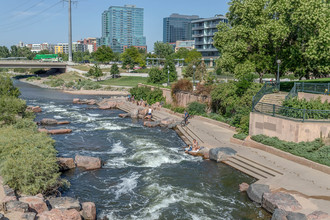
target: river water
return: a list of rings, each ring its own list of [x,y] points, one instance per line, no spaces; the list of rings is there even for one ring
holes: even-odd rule
[[[121,110],[100,110],[91,106],[71,104],[74,97],[84,98],[84,96],[66,94],[59,91],[44,89],[17,81],[14,84],[19,87],[22,93],[21,98],[25,99],[28,105],[38,105],[43,109],[42,113],[37,114],[36,121],[45,118],[52,118],[71,121],[70,125],[59,126],[56,128],[69,128],[73,130],[72,134],[52,136],[56,141],[56,148],[60,157],[73,157],[77,154],[100,157],[104,163],[104,167],[98,170],[88,171],[79,168],[63,173],[62,177],[66,179],[71,183],[71,188],[62,195],[78,198],[81,202],[90,201],[96,203],[98,218],[121,219],[231,219],[270,219],[270,215],[249,200],[245,193],[238,192],[238,185],[243,182],[252,183],[254,179],[226,165],[193,157],[177,151],[185,144],[173,130],[158,128],[144,128],[141,121],[134,121],[128,118],[124,119],[117,117]]]

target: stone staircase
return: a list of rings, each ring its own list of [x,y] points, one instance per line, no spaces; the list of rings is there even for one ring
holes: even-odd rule
[[[275,93],[264,95],[262,98],[255,107],[255,111],[256,110],[260,112],[269,113],[273,112],[273,105],[280,106],[282,106],[282,103],[285,99],[288,93],[282,92],[278,92],[280,93]],[[264,103],[266,104],[263,104]]]
[[[275,177],[284,174],[272,168],[263,165],[255,161],[249,159],[241,155],[238,154],[232,157],[231,157],[225,161],[222,162],[242,172],[259,180],[267,179]]]

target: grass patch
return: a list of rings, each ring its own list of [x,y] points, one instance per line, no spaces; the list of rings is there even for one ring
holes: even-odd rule
[[[240,140],[245,140],[245,138],[249,135],[247,135],[243,133],[237,133],[239,134],[234,134],[233,137]]]
[[[136,86],[140,83],[146,84],[145,83],[147,82],[148,78],[143,77],[129,76],[123,76],[123,77],[111,79],[109,79],[102,81],[97,82],[102,85],[119,86],[135,87]]]
[[[41,80],[41,77],[37,76],[39,77],[33,76],[31,77],[29,77],[25,80],[30,81]]]
[[[325,144],[319,139],[314,140],[316,141],[308,142],[302,142],[298,143],[292,142],[288,142],[280,140],[276,137],[270,137],[263,135],[255,135],[257,136],[252,136],[251,139],[257,142],[270,146],[274,147],[283,151],[288,152],[294,155],[306,158],[306,159],[325,165],[330,166],[330,146],[325,146]]]
[[[72,68],[83,71],[89,71],[91,67],[88,65],[75,65],[77,66],[72,66]]]

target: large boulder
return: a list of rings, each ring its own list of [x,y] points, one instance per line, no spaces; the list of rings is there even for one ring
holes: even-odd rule
[[[0,213],[0,220],[5,220],[5,219],[4,215]]]
[[[86,156],[76,155],[75,160],[77,167],[82,167],[88,170],[97,169],[101,168],[102,166],[101,159],[99,158]]]
[[[14,200],[10,201],[5,203],[5,211],[8,212],[28,212],[29,206],[28,204],[20,201]]]
[[[56,124],[61,125],[70,124],[70,122],[68,121],[60,121]]]
[[[105,99],[98,103],[99,109],[105,110],[109,109],[113,109],[117,108],[117,105],[118,103],[114,101]]]
[[[58,123],[59,122],[55,119],[45,118],[41,120],[40,123],[42,125],[57,125]]]
[[[140,118],[139,117],[139,110],[138,109],[134,109],[129,113],[131,117],[131,118],[136,119]]]
[[[15,191],[7,185],[4,185],[3,187],[4,195],[7,196],[16,196],[15,193]]]
[[[130,114],[128,113],[125,113],[117,115],[122,118],[130,117]]]
[[[166,127],[174,123],[174,119],[172,118],[164,118],[166,119],[162,119],[160,122],[160,125]]]
[[[52,209],[66,210],[70,209],[74,209],[78,211],[82,210],[81,209],[81,206],[78,200],[70,197],[55,197],[57,198],[52,198],[48,200],[49,203]]]
[[[275,210],[272,216],[271,220],[287,220],[286,215],[287,217],[287,212],[284,210],[279,209],[275,209]]]
[[[239,191],[242,192],[246,192],[248,190],[249,186],[250,185],[244,182],[240,184],[239,187]]]
[[[264,184],[257,184],[253,183],[255,184],[251,184],[247,190],[248,197],[253,201],[258,203],[261,204],[262,202],[263,194],[265,193],[269,193],[270,191],[269,186]]]
[[[262,203],[262,207],[266,209],[268,211],[272,213],[274,212],[274,210],[278,208],[287,211],[298,211],[302,209],[302,207],[296,199],[291,195],[286,193],[279,192],[275,192],[273,193],[264,193],[263,196]]]
[[[60,171],[64,171],[69,170],[75,168],[75,166],[76,166],[74,161],[73,158],[57,158],[60,170]]]
[[[78,211],[74,209],[66,210],[53,209],[49,211],[47,211],[37,215],[37,219],[40,220],[80,220],[82,219]]]
[[[330,215],[327,213],[320,211],[315,211],[313,212],[306,217],[310,220],[323,220],[330,219]]]
[[[46,204],[42,198],[35,196],[26,196],[28,197],[23,197],[19,198],[19,201],[26,203],[29,205],[30,211],[36,212],[37,213],[41,213],[45,211],[48,211],[48,208]]]
[[[302,213],[292,212],[288,212],[287,217],[286,215],[287,220],[307,220],[307,219],[306,215]]]
[[[96,207],[94,203],[92,202],[84,202],[86,203],[82,203],[82,211],[80,213],[84,220],[95,220],[96,218]]]
[[[216,160],[214,161],[220,162],[228,159],[228,157],[232,157],[233,156],[237,153],[234,149],[227,147],[221,147],[217,148],[214,148],[210,149],[209,154],[209,158],[212,160]]]
[[[52,130],[48,130],[47,133],[50,134],[54,135],[59,134],[67,134],[72,132],[72,130],[70,129],[56,129]]]
[[[74,104],[79,104],[80,100],[79,98],[74,98],[73,101]]]
[[[36,218],[36,216],[37,214],[33,212],[29,212],[25,213],[22,213],[22,214],[20,218],[22,220],[35,220]]]
[[[27,109],[27,111],[34,112],[34,113],[38,113],[42,112],[42,109],[38,106],[28,106]]]
[[[144,126],[152,128],[152,127],[156,127],[160,125],[159,121],[145,121],[144,124]]]

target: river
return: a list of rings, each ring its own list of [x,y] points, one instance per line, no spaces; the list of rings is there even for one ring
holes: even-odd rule
[[[98,218],[121,219],[235,219],[270,219],[270,215],[249,200],[245,193],[238,192],[238,185],[243,182],[252,183],[254,179],[226,165],[190,156],[178,151],[185,144],[173,130],[158,128],[147,128],[143,126],[141,121],[133,121],[129,118],[124,119],[117,117],[121,110],[100,110],[91,106],[73,104],[72,99],[77,97],[84,98],[84,96],[66,94],[59,91],[45,89],[17,81],[14,83],[21,91],[21,98],[27,101],[27,105],[39,105],[44,111],[37,114],[36,121],[45,118],[52,118],[71,121],[70,125],[57,126],[60,128],[69,128],[73,130],[72,134],[52,136],[56,141],[56,148],[60,157],[73,157],[77,154],[100,157],[104,163],[103,169],[88,171],[79,168],[63,173],[62,177],[68,180],[71,184],[70,189],[61,195],[78,198],[82,202],[91,201],[96,204]]]

